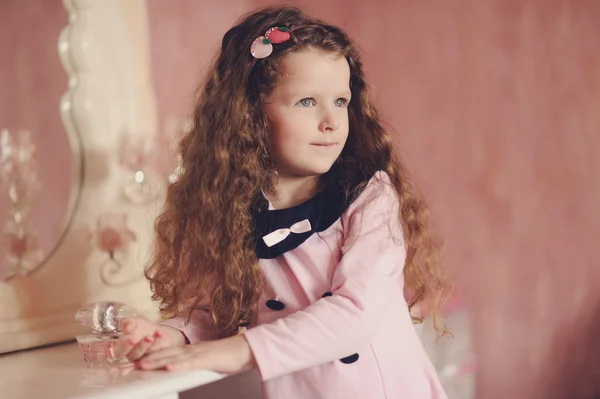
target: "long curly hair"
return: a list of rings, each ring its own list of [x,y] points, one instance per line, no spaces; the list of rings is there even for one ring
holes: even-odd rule
[[[399,218],[404,230],[407,253],[404,270],[406,287],[409,293],[409,308],[418,302],[427,301],[437,329],[441,331],[440,307],[449,294],[449,285],[443,270],[440,243],[428,228],[428,210],[398,155],[394,153],[390,135],[386,132],[370,97],[358,51],[346,33],[339,28],[310,17],[295,7],[278,8],[270,7],[245,15],[224,35],[220,49],[204,82],[197,93],[193,115],[193,129],[182,138],[180,145],[182,163],[179,178],[168,187],[164,208],[155,223],[156,243],[152,259],[146,270],[155,301],[159,301],[162,317],[186,314],[190,316],[193,307],[205,303],[212,316],[205,327],[216,337],[230,336],[252,319],[264,284],[252,238],[253,224],[251,210],[262,192],[274,192],[276,166],[270,154],[269,124],[262,110],[263,101],[277,84],[283,61],[289,53],[308,48],[316,48],[345,57],[350,66],[352,99],[348,107],[350,128],[347,142],[339,158],[323,179],[350,194],[352,190],[363,188],[376,171],[382,170],[388,174],[396,191],[400,205]],[[256,61],[249,53],[252,41],[277,25],[292,29],[291,40],[276,45],[270,57]]]

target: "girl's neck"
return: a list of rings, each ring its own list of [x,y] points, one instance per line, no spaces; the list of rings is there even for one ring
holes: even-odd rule
[[[279,175],[276,184],[276,191],[273,195],[269,195],[268,198],[272,205],[276,209],[283,209],[293,207],[303,203],[310,199],[318,193],[320,189],[320,176],[285,176]]]

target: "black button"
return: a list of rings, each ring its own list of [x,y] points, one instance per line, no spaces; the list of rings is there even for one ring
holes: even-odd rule
[[[270,309],[276,311],[280,311],[284,309],[285,307],[284,303],[280,301],[276,300],[269,300],[266,302],[266,306]]]
[[[341,362],[345,364],[351,364],[355,362],[359,359],[359,357],[358,353],[356,353],[354,354],[340,359]]]
[[[325,292],[322,296],[322,298],[332,296],[332,292]]]

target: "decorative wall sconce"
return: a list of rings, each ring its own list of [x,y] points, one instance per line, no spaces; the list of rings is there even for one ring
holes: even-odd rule
[[[12,134],[5,128],[0,134],[0,166],[2,191],[7,192],[10,201],[8,216],[3,228],[3,236],[0,241],[3,251],[6,255],[7,266],[10,274],[19,274],[24,275],[39,265],[43,258],[43,254],[38,245],[38,237],[31,220],[34,196],[40,187],[37,173],[36,156],[36,148],[28,131],[23,129]]]
[[[175,182],[181,171],[181,157],[178,146],[182,136],[193,129],[193,122],[191,118],[168,118],[162,135],[159,135],[158,140],[154,142],[143,135],[134,135],[127,133],[122,134],[123,140],[121,144],[120,165],[127,171],[124,186],[124,196],[131,205],[146,205],[159,199],[159,193],[154,188],[161,186],[155,179],[166,179],[169,184]]]
[[[136,139],[127,134],[123,134],[124,138],[121,146],[120,165],[127,170],[126,179],[124,187],[124,195],[127,201],[132,205],[146,205],[156,199],[156,193],[153,192],[152,173],[150,162],[153,158],[154,148],[149,144],[149,140]]]
[[[166,170],[167,174],[166,179],[170,185],[176,181],[182,170],[181,155],[179,151],[179,144],[182,137],[192,131],[194,127],[194,123],[192,118],[185,118],[181,119],[175,118],[167,118],[165,125],[164,133],[161,137],[161,141],[160,148],[165,149],[163,156],[165,166],[160,170]]]

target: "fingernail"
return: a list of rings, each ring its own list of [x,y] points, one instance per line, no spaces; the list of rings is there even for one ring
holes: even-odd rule
[[[130,345],[134,345],[136,344],[135,340],[131,339],[128,341],[129,346]]]
[[[144,340],[149,343],[153,342],[153,341],[152,337],[148,336],[146,336],[145,335]]]
[[[154,334],[155,337],[159,338],[163,336],[162,332],[161,332],[158,330],[156,330]]]

